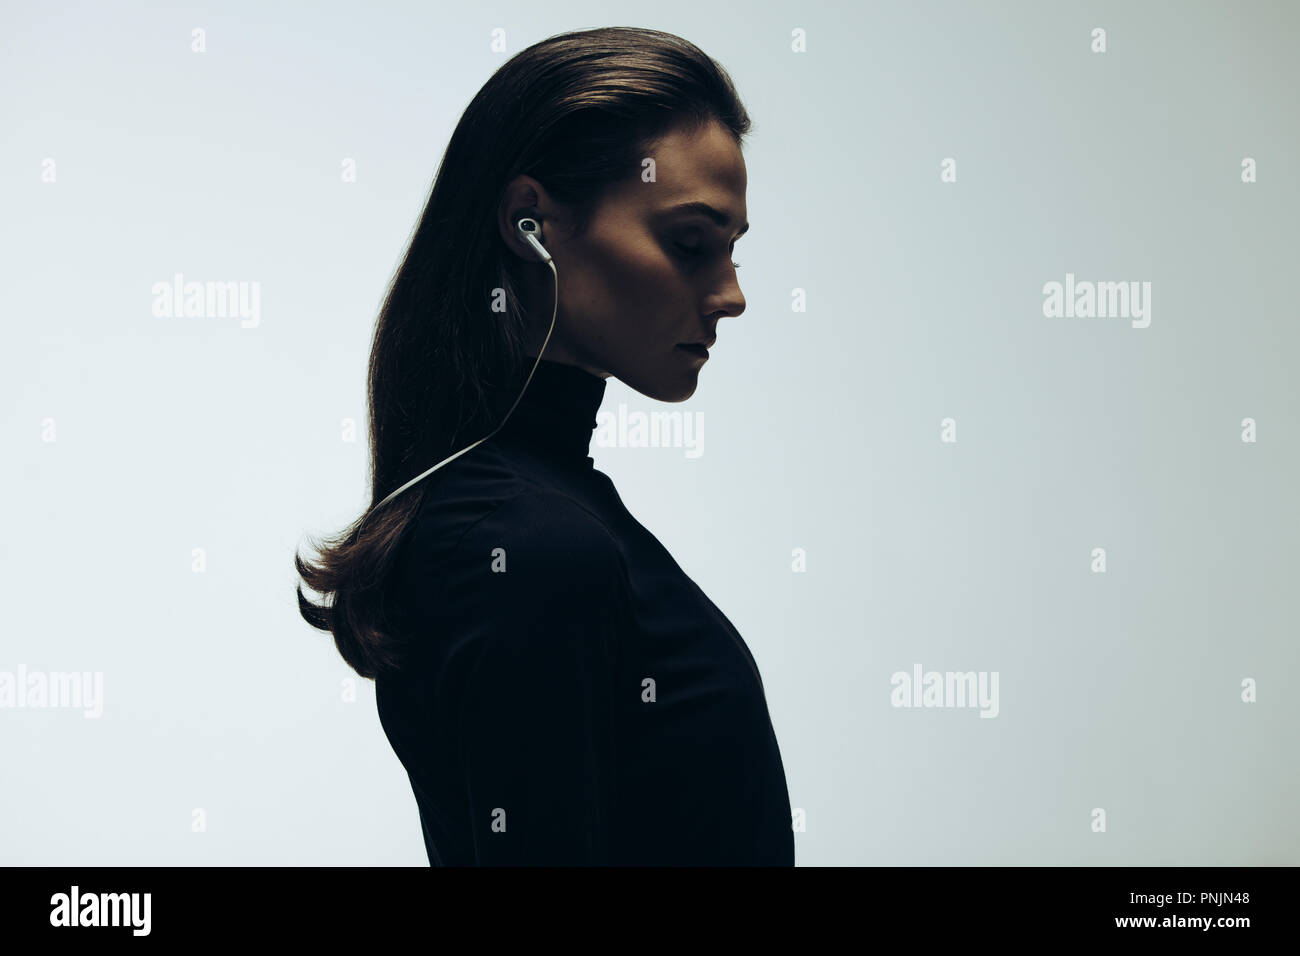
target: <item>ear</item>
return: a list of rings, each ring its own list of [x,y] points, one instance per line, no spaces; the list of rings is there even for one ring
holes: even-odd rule
[[[497,224],[499,233],[507,249],[522,259],[531,262],[538,262],[537,256],[531,246],[519,238],[516,229],[517,220],[528,216],[537,221],[542,228],[542,239],[546,237],[545,225],[548,219],[546,211],[551,205],[543,187],[532,177],[521,175],[511,181],[503,191],[497,210]]]

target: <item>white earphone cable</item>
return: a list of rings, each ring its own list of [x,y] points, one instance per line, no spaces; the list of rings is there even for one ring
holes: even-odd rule
[[[550,267],[553,274],[555,291],[552,318],[547,334],[534,364],[519,394],[499,424],[487,435],[450,456],[404,484],[389,494],[366,515],[373,514],[398,495],[448,463],[488,440],[502,428],[522,398],[537,368],[554,329],[558,307],[558,274],[553,260],[530,232],[525,238],[529,239]],[[521,234],[525,231],[521,227]]]

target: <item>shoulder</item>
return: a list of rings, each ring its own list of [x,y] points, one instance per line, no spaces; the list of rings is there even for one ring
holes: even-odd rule
[[[576,500],[555,491],[527,491],[510,497],[468,528],[448,555],[447,579],[470,590],[485,584],[492,595],[522,599],[547,595],[591,598],[595,594],[623,588],[626,578],[619,542],[604,522]]]
[[[521,460],[509,450],[488,442],[474,454],[456,459],[431,478],[406,539],[411,550],[425,558],[446,553],[503,522],[513,522],[521,535],[532,530],[535,536],[564,531],[567,524],[575,534],[589,533],[598,536],[604,525],[576,500],[538,475],[533,463]]]
[[[399,560],[398,575],[402,590],[428,594],[435,585],[454,601],[481,594],[491,581],[491,591],[499,594],[562,589],[568,591],[626,585],[626,570],[619,541],[606,524],[580,502],[559,491],[537,488],[514,489],[507,497],[492,499],[440,499],[425,503],[419,512]]]
[[[560,492],[549,490],[528,490],[516,494],[500,502],[466,529],[455,547],[461,553],[478,551],[485,547],[510,546],[518,557],[565,557],[596,559],[614,556],[618,550],[616,538],[605,523],[580,502]]]
[[[555,491],[528,491],[504,500],[470,527],[444,554],[436,570],[436,585],[428,580],[422,601],[437,593],[438,619],[448,638],[449,656],[499,687],[505,673],[514,673],[527,684],[559,673],[572,674],[574,667],[608,666],[614,657],[619,638],[633,620],[631,590],[620,544],[605,523],[574,499]]]

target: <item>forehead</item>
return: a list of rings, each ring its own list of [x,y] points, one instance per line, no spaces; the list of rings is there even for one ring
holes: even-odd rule
[[[726,214],[731,230],[738,230],[745,224],[747,216],[746,199],[747,174],[742,151],[728,130],[719,124],[713,123],[699,130],[674,129],[652,145],[645,158],[653,160],[655,180],[647,183],[643,178],[645,165],[610,195],[619,204],[643,214],[687,217],[687,212],[673,213],[674,207],[691,202],[703,203]]]

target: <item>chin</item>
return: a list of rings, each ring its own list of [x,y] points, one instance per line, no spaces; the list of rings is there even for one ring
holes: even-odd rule
[[[698,383],[698,370],[690,370],[684,374],[679,370],[674,370],[647,380],[630,381],[623,379],[624,383],[641,394],[658,401],[673,403],[683,402],[688,399],[695,393]]]
[[[672,383],[672,387],[664,389],[665,393],[659,400],[674,403],[685,401],[693,396],[698,386],[698,371],[689,374],[685,380],[679,380]]]

